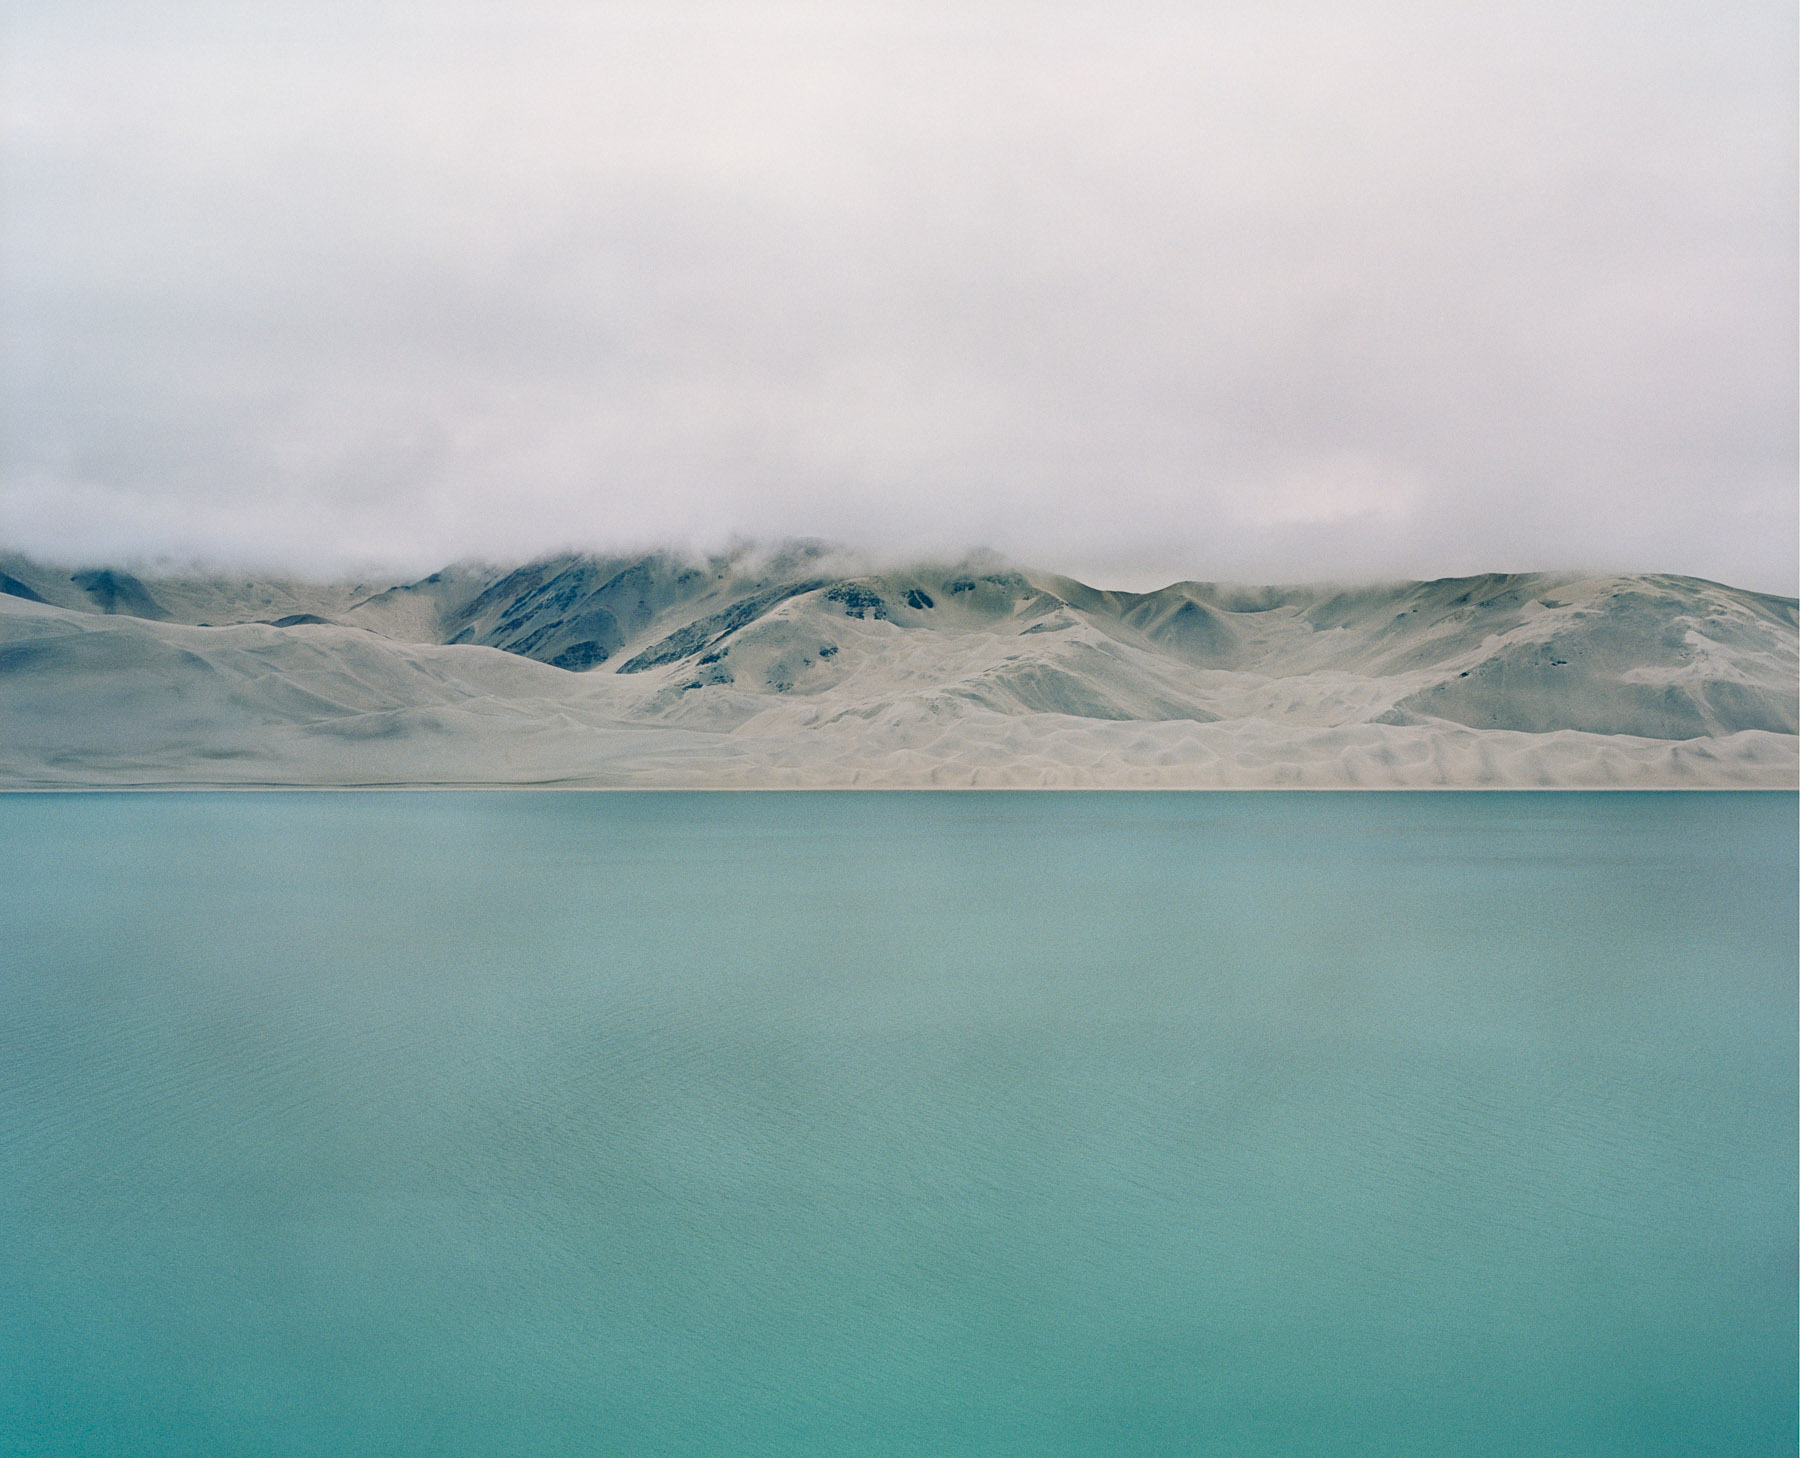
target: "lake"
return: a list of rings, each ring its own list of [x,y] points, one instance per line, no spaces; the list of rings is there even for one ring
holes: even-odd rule
[[[33,1455],[1381,1455],[1764,1455],[1796,1452],[1796,797],[1791,794],[931,794],[235,793],[0,797],[0,1452]]]

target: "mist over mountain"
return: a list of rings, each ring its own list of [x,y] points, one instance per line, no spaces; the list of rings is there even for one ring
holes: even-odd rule
[[[881,568],[816,541],[698,556],[560,554],[513,566],[459,562],[415,580],[327,583],[227,575],[137,575],[115,566],[67,567],[0,553],[0,782],[9,784],[1230,785],[1795,784],[1800,756],[1796,601],[1687,577],[1512,574],[1387,584],[1256,587],[1182,581],[1148,593],[1105,590],[991,557]]]

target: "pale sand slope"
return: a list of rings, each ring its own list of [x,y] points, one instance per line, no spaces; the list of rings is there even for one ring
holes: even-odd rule
[[[752,558],[557,558],[511,570],[466,564],[412,584],[307,584],[70,571],[0,556],[0,786],[348,785],[839,786],[1491,786],[1794,787],[1800,780],[1795,603],[1689,579],[1496,577],[1354,589],[1246,589],[1183,583],[1154,594],[1103,593],[1066,579],[981,565],[853,575],[816,547]],[[329,618],[274,627],[246,619]]]

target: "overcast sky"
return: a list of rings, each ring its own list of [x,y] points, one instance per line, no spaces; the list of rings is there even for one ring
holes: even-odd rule
[[[1301,581],[1571,567],[1688,572],[1782,593],[1796,592],[1795,18],[1788,0],[1332,3],[587,4],[11,3],[5,11],[0,543],[69,560],[167,555],[319,570],[527,556],[551,548],[818,535],[907,554],[987,544],[1023,562],[1128,587],[1187,577]]]

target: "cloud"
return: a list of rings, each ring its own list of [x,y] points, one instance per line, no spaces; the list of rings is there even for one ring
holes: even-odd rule
[[[1613,5],[724,5],[18,7],[8,22],[2,536],[58,555],[211,554],[313,566],[529,553],[558,545],[812,534],[910,551],[988,543],[1023,559],[1105,578],[1386,576],[1570,565],[1681,571],[1795,591],[1794,21],[1787,6]]]

